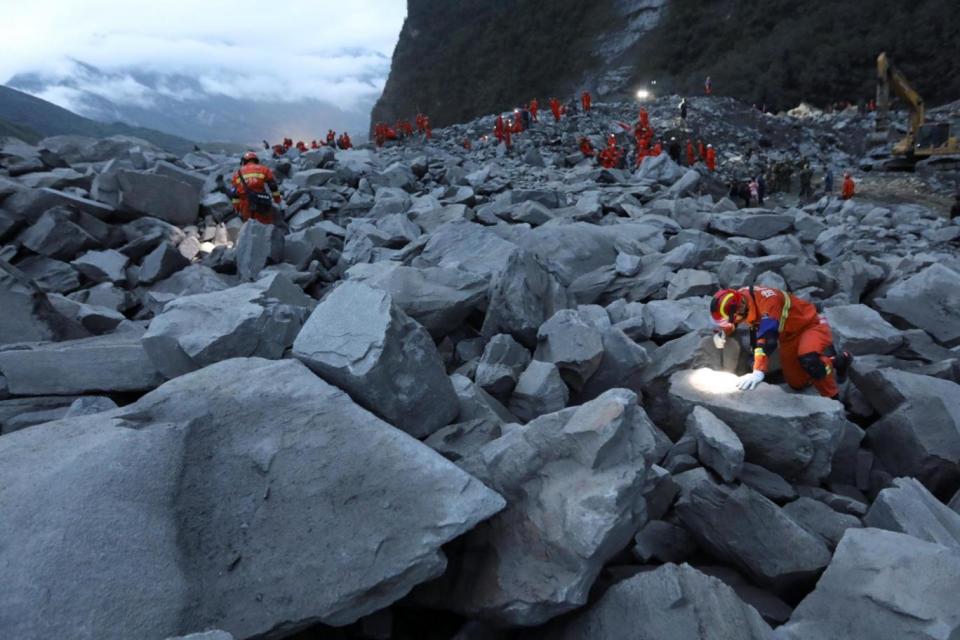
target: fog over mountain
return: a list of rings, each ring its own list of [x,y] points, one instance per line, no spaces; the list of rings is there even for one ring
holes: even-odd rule
[[[347,13],[331,2],[292,1],[270,8],[257,3],[212,1],[195,6],[175,0],[160,7],[137,7],[136,12],[125,9],[115,0],[96,0],[82,4],[54,1],[39,8],[27,5],[4,8],[15,27],[15,35],[0,46],[17,55],[4,55],[0,61],[0,82],[90,118],[152,128],[198,141],[219,140],[251,142],[288,136],[307,139],[323,135],[329,127],[363,134],[367,128],[370,109],[382,90],[406,7],[404,3],[387,0],[362,0],[353,3]]]

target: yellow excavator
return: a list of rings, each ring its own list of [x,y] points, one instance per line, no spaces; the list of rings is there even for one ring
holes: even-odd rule
[[[955,164],[960,163],[960,146],[957,136],[960,123],[955,126],[950,122],[927,122],[924,100],[911,85],[901,71],[894,66],[885,51],[877,57],[877,107],[876,134],[871,137],[871,142],[886,143],[889,139],[891,91],[906,104],[910,115],[908,132],[901,140],[894,142],[890,151],[895,158],[887,168],[912,169],[917,162],[929,159],[932,163]]]

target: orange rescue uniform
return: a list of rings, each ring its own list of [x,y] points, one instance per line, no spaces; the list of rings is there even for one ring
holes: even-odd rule
[[[234,210],[239,214],[242,220],[246,221],[252,218],[264,224],[273,224],[272,211],[260,212],[252,211],[250,200],[247,196],[247,190],[254,192],[265,193],[269,187],[274,204],[279,204],[281,197],[278,185],[270,168],[257,163],[249,163],[244,165],[235,173],[231,182],[233,187],[231,193]]]
[[[822,396],[831,398],[839,394],[832,356],[825,353],[833,350],[832,333],[826,319],[818,314],[815,305],[782,290],[759,286],[742,288],[737,291],[746,299],[748,312],[744,322],[750,327],[754,346],[754,370],[767,373],[768,357],[779,347],[781,367],[787,383],[793,388],[799,390],[812,384]],[[732,335],[736,326],[728,322],[720,325],[725,335]]]

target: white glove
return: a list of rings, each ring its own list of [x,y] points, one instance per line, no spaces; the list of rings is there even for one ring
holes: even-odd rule
[[[713,334],[713,340],[715,347],[719,350],[724,350],[726,342],[726,336],[722,331],[718,331]]]
[[[751,390],[757,387],[764,379],[764,373],[760,371],[753,371],[752,373],[742,376],[738,379],[737,386],[739,390]]]

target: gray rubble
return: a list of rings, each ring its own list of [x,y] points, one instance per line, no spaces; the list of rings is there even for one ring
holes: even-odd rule
[[[718,151],[717,170],[660,155],[634,167],[631,133],[617,134],[629,161],[607,170],[577,151],[580,136],[601,147],[607,134],[636,119],[637,105],[598,91],[590,114],[571,104],[558,124],[548,115],[514,138],[512,150],[489,141],[495,115],[385,144],[260,156],[279,178],[281,199],[272,225],[241,221],[225,190],[240,163],[237,154],[196,151],[178,157],[137,138],[58,136],[32,144],[0,138],[0,512],[6,582],[0,598],[0,627],[13,637],[174,637],[220,630],[238,639],[312,635],[376,638],[445,636],[453,614],[466,618],[456,638],[565,637],[770,637],[756,613],[788,638],[952,636],[957,628],[951,571],[960,496],[960,327],[957,323],[960,226],[940,208],[957,176],[925,166],[914,174],[858,173],[862,142],[876,116],[802,110],[767,115],[729,98],[690,96],[695,133]],[[733,384],[750,369],[751,343],[743,329],[715,348],[708,303],[719,286],[776,286],[813,302],[832,327],[835,346],[857,357],[836,401],[785,385],[777,352],[760,388],[742,393]],[[773,184],[774,169],[804,156],[813,163],[816,196],[798,198],[795,184]],[[646,101],[656,137],[689,136],[677,128],[675,96]],[[859,193],[848,201],[822,191],[824,168],[855,171]],[[765,203],[744,203],[729,186],[767,171]],[[72,532],[62,545],[45,545],[46,527]],[[690,561],[697,569],[652,564]]]

